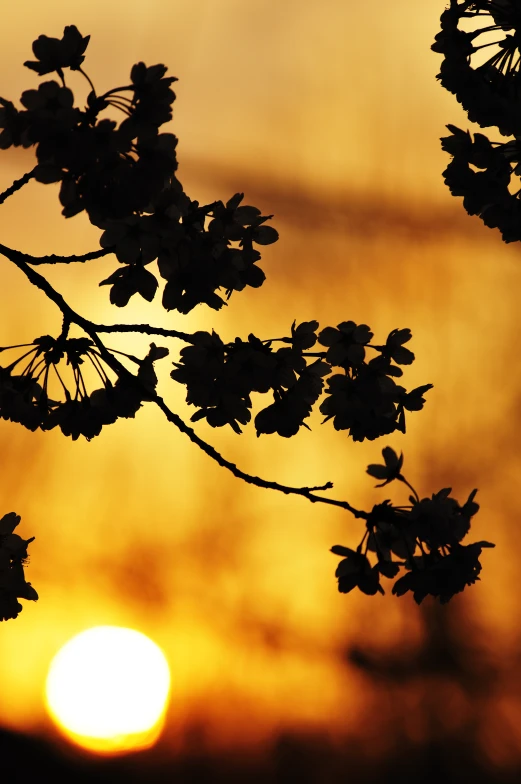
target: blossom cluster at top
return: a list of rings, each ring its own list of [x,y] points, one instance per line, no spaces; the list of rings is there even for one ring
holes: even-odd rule
[[[485,128],[495,126],[503,137],[512,137],[507,141],[492,141],[484,134],[470,134],[452,125],[448,126],[451,136],[442,138],[442,148],[453,156],[444,173],[445,181],[454,196],[463,196],[465,209],[472,215],[478,215],[488,227],[499,229],[505,242],[521,240],[520,176],[521,172],[521,7],[518,0],[451,0],[450,7],[441,14],[441,28],[431,49],[444,55],[438,77],[445,88],[454,94],[468,114],[469,120]],[[470,24],[472,29],[463,29]]]
[[[36,148],[37,165],[33,173],[39,183],[60,183],[59,196],[65,218],[86,211],[91,222],[102,230],[101,247],[113,250],[121,266],[99,285],[110,285],[110,302],[123,308],[135,293],[150,301],[154,298],[160,281],[146,266],[157,260],[159,275],[166,281],[162,301],[165,309],[187,313],[200,303],[219,310],[234,291],[261,286],[266,276],[256,264],[261,257],[257,247],[275,242],[279,238],[275,229],[264,224],[273,216],[263,216],[258,208],[241,204],[244,194],[236,194],[224,204],[219,200],[205,206],[189,199],[175,175],[177,138],[171,133],[160,132],[160,127],[172,119],[172,105],[176,97],[171,85],[177,78],[166,75],[167,68],[161,64],[146,66],[142,61],[131,68],[130,83],[98,94],[83,67],[89,36],[83,37],[75,26],[67,26],[61,39],[40,36],[32,45],[36,60],[24,63],[41,77],[55,72],[60,80],[46,80],[36,88],[22,92],[20,110],[10,101],[0,97],[0,149],[19,146]],[[83,110],[75,106],[74,94],[65,81],[64,69],[81,72],[92,87]],[[121,123],[100,115],[107,109],[124,113]]]

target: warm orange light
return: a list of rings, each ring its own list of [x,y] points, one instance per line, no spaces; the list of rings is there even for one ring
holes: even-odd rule
[[[46,703],[51,716],[65,735],[84,748],[100,753],[117,753],[149,747],[156,741],[161,730],[170,687],[170,674],[168,664],[160,648],[146,636],[132,629],[110,626],[99,626],[87,630],[74,637],[61,648],[51,663],[46,683]]]

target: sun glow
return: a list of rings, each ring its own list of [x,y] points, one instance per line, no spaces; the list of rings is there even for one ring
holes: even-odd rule
[[[150,747],[157,739],[161,731],[170,688],[170,674],[168,664],[160,648],[146,636],[132,629],[112,626],[99,626],[84,631],[67,642],[59,651],[51,662],[46,683],[46,702],[50,714],[64,734],[80,746],[93,751],[110,754]]]

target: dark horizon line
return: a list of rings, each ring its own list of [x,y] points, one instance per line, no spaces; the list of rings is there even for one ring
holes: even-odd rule
[[[399,204],[392,195],[367,189],[341,188],[319,191],[316,184],[293,181],[287,175],[275,180],[271,175],[265,176],[251,168],[233,168],[210,159],[183,157],[177,173],[182,184],[185,177],[219,190],[215,198],[229,199],[237,191],[245,192],[245,203],[253,202],[275,217],[290,224],[314,231],[327,229],[347,231],[354,236],[369,238],[379,235],[395,234],[419,241],[426,241],[442,237],[459,237],[481,242],[490,241],[497,245],[498,234],[484,226],[476,215],[473,219],[466,213],[460,200],[455,200],[447,189],[447,207],[437,202],[419,199],[411,195],[410,200]],[[16,148],[7,152],[4,160],[8,165],[18,160],[21,164],[13,175],[15,179],[23,174],[23,161],[31,156],[31,167],[34,163],[34,156],[30,150]],[[198,195],[188,193],[192,199]]]
[[[357,236],[369,237],[376,235],[393,233],[419,240],[430,240],[434,237],[446,236],[456,236],[482,242],[488,239],[497,244],[498,234],[484,226],[476,215],[473,219],[466,213],[460,200],[455,200],[447,190],[447,206],[411,197],[410,203],[397,203],[391,195],[359,189],[339,189],[317,193],[317,188],[310,183],[308,188],[304,182],[291,183],[287,177],[276,180],[264,177],[252,169],[232,169],[209,160],[203,162],[199,159],[183,158],[180,167],[179,179],[183,184],[183,172],[189,178],[199,182],[214,183],[220,188],[229,188],[222,198],[229,198],[237,191],[245,192],[245,203],[252,201],[287,222],[313,230],[338,229],[346,230]]]

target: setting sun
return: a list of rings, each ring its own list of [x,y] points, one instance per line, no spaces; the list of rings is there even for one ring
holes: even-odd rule
[[[160,732],[170,689],[170,674],[168,664],[160,648],[151,640],[140,632],[127,628],[108,626],[99,626],[84,631],[67,642],[58,652],[51,663],[46,683],[46,702],[51,716],[66,735],[80,746],[101,753],[115,753],[149,747],[154,743]]]

